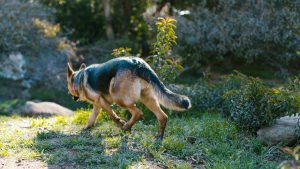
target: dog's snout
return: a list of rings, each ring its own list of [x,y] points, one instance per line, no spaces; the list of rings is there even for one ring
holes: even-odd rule
[[[79,98],[80,97],[73,96],[73,100],[77,101]]]

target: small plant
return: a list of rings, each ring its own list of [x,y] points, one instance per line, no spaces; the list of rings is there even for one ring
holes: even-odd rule
[[[177,57],[171,56],[172,52],[172,46],[176,44],[176,41],[177,37],[174,30],[177,27],[173,24],[177,21],[176,20],[171,18],[163,18],[159,17],[157,20],[156,24],[158,33],[157,32],[156,40],[157,41],[153,43],[154,50],[153,48],[152,52],[154,55],[149,57],[147,60],[158,74],[160,78],[164,81],[171,81],[175,79],[179,73],[179,72],[183,70],[183,68],[180,63]]]
[[[125,47],[121,47],[119,48],[113,49],[112,56],[116,57],[125,56],[130,56],[131,54],[131,50],[133,49]]]
[[[289,161],[284,161],[279,164],[278,169],[298,169],[300,164],[299,161],[300,154],[299,149],[300,151],[300,146],[297,146],[293,149],[291,149],[287,147],[281,148],[282,151],[292,156],[293,158],[293,160]]]

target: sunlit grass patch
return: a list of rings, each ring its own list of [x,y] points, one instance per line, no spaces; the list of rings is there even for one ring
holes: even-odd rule
[[[254,168],[258,166],[265,166],[271,168],[277,165],[273,162],[263,163],[264,153],[267,153],[268,148],[264,146],[253,137],[240,134],[236,126],[228,120],[215,113],[211,113],[209,114],[204,114],[200,117],[192,117],[194,116],[170,118],[166,132],[166,135],[162,143],[163,144],[158,144],[153,136],[155,133],[154,128],[144,125],[138,125],[136,129],[138,133],[134,134],[134,139],[146,148],[147,152],[155,158],[163,163],[167,166],[173,165],[185,168],[185,167],[189,168],[190,164],[188,163],[182,166],[174,164],[174,162],[167,156],[171,155],[181,160],[192,159],[196,165],[204,164],[213,168],[236,168],[241,163],[245,163],[246,168]],[[251,148],[246,149],[246,145]]]
[[[1,146],[0,151],[0,156],[14,156],[18,158],[21,158],[30,159],[35,157],[38,156],[37,152],[31,149],[34,143],[32,139],[35,133],[35,131],[30,129],[30,125],[29,118],[23,118],[15,116],[13,116],[9,118],[7,117],[3,118],[7,120],[1,122],[0,125],[0,134],[1,132],[0,139]],[[1,119],[3,117],[1,116],[0,116]]]
[[[87,123],[89,116],[90,112],[87,111],[82,109],[80,109],[76,111],[75,115],[73,115],[73,117],[71,119],[71,123],[77,125],[85,125]]]
[[[113,148],[118,148],[120,146],[121,142],[121,138],[120,136],[116,136],[114,137],[106,137],[103,141],[103,145],[104,143],[105,147],[110,149]]]
[[[71,122],[70,121],[69,119],[71,118],[67,118],[63,116],[56,116],[55,119],[55,124],[58,125],[66,125]]]
[[[176,154],[177,153],[179,153],[180,154],[185,147],[186,149],[187,143],[187,141],[182,137],[178,137],[174,135],[170,135],[166,137],[165,137],[163,141],[163,145],[166,149],[171,151]]]
[[[54,138],[58,138],[61,134],[60,132],[54,131],[50,130],[52,131],[41,131],[37,132],[36,139],[40,140],[44,140]]]
[[[131,132],[125,132],[120,129],[116,125],[105,113],[101,112],[95,127],[89,130],[83,130],[91,110],[78,110],[74,115],[68,116],[57,116],[46,118],[34,118],[15,116],[0,116],[0,156],[12,156],[25,159],[41,159],[50,165],[64,165],[76,167],[101,168],[129,168],[135,165],[150,165],[159,164],[171,168],[194,168],[201,165],[204,165],[210,168],[236,168],[239,166],[246,168],[274,168],[277,163],[273,162],[263,163],[265,157],[268,152],[268,147],[263,146],[261,142],[254,137],[245,135],[241,135],[236,126],[226,119],[217,114],[203,114],[196,117],[192,116],[170,116],[166,131],[164,141],[157,140],[155,136],[158,128],[157,122],[153,120],[146,124],[142,121],[138,122],[133,128]]]
[[[98,132],[99,131],[98,135],[100,134],[101,136],[106,137],[117,136],[124,132],[119,128],[117,127],[115,123],[110,120],[109,121],[101,123],[97,128]]]
[[[175,166],[176,169],[192,169],[193,167],[190,163],[184,162],[182,163],[180,163]]]

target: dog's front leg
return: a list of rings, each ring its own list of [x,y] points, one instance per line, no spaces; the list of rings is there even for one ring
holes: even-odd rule
[[[89,117],[88,123],[87,124],[85,128],[86,129],[88,129],[94,126],[96,119],[99,113],[100,107],[98,104],[94,103],[93,105],[93,109]]]
[[[101,109],[102,107],[104,111],[105,110],[108,114],[109,112],[109,114],[112,119],[117,125],[119,127],[123,127],[125,125],[125,121],[121,119],[120,118],[116,113],[115,115],[115,113],[110,106],[110,104],[104,99],[100,97],[99,102],[100,100]]]

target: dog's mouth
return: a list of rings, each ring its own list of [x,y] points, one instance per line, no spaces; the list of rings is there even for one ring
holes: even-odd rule
[[[73,96],[73,100],[76,101],[80,98],[79,97]]]

